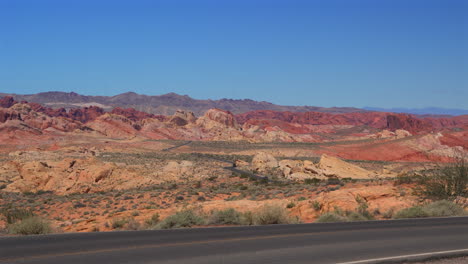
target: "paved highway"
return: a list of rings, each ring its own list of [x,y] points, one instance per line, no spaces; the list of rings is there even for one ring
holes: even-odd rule
[[[343,223],[282,225],[239,227],[182,229],[174,230],[132,231],[97,233],[80,233],[17,237],[0,237],[0,263],[66,263],[70,264],[79,263],[93,264],[98,263],[253,263],[321,263],[379,263],[404,259],[415,254],[421,257],[428,257],[430,252],[468,254],[468,218],[464,217],[421,219]],[[396,255],[402,257],[395,260]]]

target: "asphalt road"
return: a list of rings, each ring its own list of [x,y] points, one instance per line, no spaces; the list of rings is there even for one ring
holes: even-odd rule
[[[97,233],[83,233],[14,237],[0,237],[0,263],[67,263],[71,264],[78,263],[92,264],[97,263],[259,263],[357,263],[378,263],[389,257],[418,254],[422,256],[426,253],[452,251],[456,253],[468,253],[468,218],[464,217],[381,221],[345,223],[284,225],[238,227],[180,229],[176,230],[132,231]],[[375,259],[371,262],[362,261]]]

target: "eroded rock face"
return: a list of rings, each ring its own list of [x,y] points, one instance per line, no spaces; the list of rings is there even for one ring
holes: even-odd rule
[[[210,109],[201,117],[197,120],[196,124],[207,129],[218,128],[228,128],[239,129],[240,127],[236,120],[234,116],[231,112],[218,109]]]
[[[377,176],[376,172],[371,172],[353,164],[346,162],[338,158],[326,155],[322,155],[320,162],[316,164],[308,160],[281,160],[279,163],[279,168],[283,176],[287,179],[301,181],[307,179],[327,179],[331,177],[336,178],[368,179]]]
[[[17,103],[7,109],[0,110],[0,123],[5,122],[9,120],[20,121],[18,122],[11,122],[8,124],[5,123],[4,129],[15,130],[24,130],[27,128],[37,129],[36,133],[41,133],[45,130],[49,129],[53,129],[58,130],[64,132],[68,132],[72,131],[81,127],[81,123],[62,117],[51,117],[43,113],[34,111],[30,105],[26,104]]]
[[[139,129],[135,129],[135,123],[128,119],[123,116],[107,113],[101,116],[100,116],[93,121],[86,124],[91,128],[107,136],[115,138],[126,138],[126,139],[135,137]]]
[[[286,179],[302,181],[302,180],[315,178],[318,179],[326,179],[327,177],[323,175],[322,171],[312,162],[307,160],[303,161],[299,160],[281,160],[279,163],[279,167],[283,175]]]
[[[132,108],[128,108],[124,109],[119,107],[115,107],[110,113],[123,116],[130,120],[135,121],[137,121],[149,118],[156,118],[156,116],[155,115],[144,112],[138,111]]]
[[[192,124],[195,123],[197,118],[195,116],[193,112],[186,111],[182,110],[177,110],[174,114],[168,121],[168,122],[177,126],[184,126],[188,124]]]
[[[272,156],[272,155],[265,152],[258,152],[253,158],[252,162],[252,166],[253,170],[260,172],[263,172],[268,170],[269,169],[275,168],[279,166],[278,162],[275,157]]]
[[[398,129],[393,132],[385,129],[380,132],[376,133],[376,135],[372,137],[379,138],[386,138],[395,139],[399,139],[411,136],[413,135],[408,131],[402,129]]]
[[[36,192],[40,190],[48,191],[52,191],[58,194],[63,194],[76,192],[81,193],[86,193],[98,190],[115,188],[116,183],[110,179],[113,175],[116,167],[113,163],[104,163],[91,158],[87,159],[81,159],[77,160],[68,158],[58,162],[50,161],[41,161],[19,162],[13,161],[11,162],[17,170],[18,177],[11,179],[12,183],[6,186],[6,190],[13,192]],[[103,182],[108,185],[106,186],[100,183]]]
[[[324,154],[322,155],[319,164],[318,162],[318,166],[323,174],[324,175],[330,177],[346,178],[361,179],[367,179],[377,176],[372,172],[350,163],[344,161],[336,157],[329,156]]]
[[[4,108],[8,108],[12,106],[16,103],[13,98],[14,97],[8,96],[4,96],[6,97],[0,98],[0,107]]]
[[[0,109],[0,123],[4,123],[8,120],[20,120],[21,122],[21,116],[18,112],[14,111],[10,111],[7,109],[4,110]]]
[[[95,119],[104,114],[104,110],[102,108],[94,106],[89,106],[91,107],[87,107],[76,109],[72,109],[68,112],[67,117],[74,119],[72,120],[77,120],[83,123],[87,123],[87,122],[95,120]]]
[[[386,116],[387,124],[387,129],[394,130],[403,129],[409,131],[417,132],[418,131],[431,131],[433,126],[430,123],[420,119],[414,118],[413,116],[404,114],[391,114]]]
[[[321,194],[316,200],[321,206],[321,212],[329,212],[334,211],[336,207],[344,210],[354,211],[359,205],[359,200],[366,202],[369,206],[368,211],[379,210],[381,213],[394,212],[401,210],[401,208],[405,208],[413,206],[416,200],[414,196],[406,195],[401,195],[397,187],[390,185],[382,185],[378,186],[373,186],[372,188],[358,187],[342,189]]]

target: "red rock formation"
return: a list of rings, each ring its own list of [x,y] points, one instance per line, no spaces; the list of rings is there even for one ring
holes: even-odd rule
[[[94,106],[89,106],[91,107],[87,107],[75,109],[70,109],[67,115],[67,117],[68,117],[74,120],[84,123],[95,120],[95,119],[104,114],[104,110],[102,108]]]
[[[21,122],[21,115],[19,113],[6,110],[7,111],[0,109],[0,123],[3,123],[7,121],[8,120],[20,120]]]
[[[14,101],[13,97],[9,96],[6,96],[0,99],[0,107],[4,108],[8,108],[17,103],[18,102]]]
[[[278,112],[266,110],[262,110],[244,113],[236,116],[237,121],[242,124],[260,125],[261,128],[277,126],[281,127],[286,126],[285,130],[295,134],[294,130],[290,129],[291,124],[310,125],[346,125],[361,126],[365,125],[371,127],[379,129],[387,129],[392,130],[403,129],[415,133],[428,132],[453,127],[460,127],[466,125],[468,121],[466,117],[440,118],[418,118],[412,115],[377,112],[355,113],[335,114],[316,112],[305,112],[301,113],[283,112]],[[303,130],[296,128],[296,133],[303,133]],[[282,126],[279,121],[284,122]]]
[[[464,130],[466,131],[462,131],[445,133],[444,132],[443,136],[439,139],[441,143],[442,144],[453,147],[456,146],[460,146],[467,150],[468,150],[468,131]]]
[[[403,129],[414,133],[425,131],[429,131],[434,130],[435,127],[430,123],[424,120],[415,118],[413,116],[404,114],[390,114],[386,116],[387,124],[386,128],[393,131],[399,129]]]
[[[210,109],[201,117],[197,120],[197,124],[206,128],[216,127],[220,127],[233,128],[238,129],[239,125],[236,119],[232,113],[231,112],[219,109]]]
[[[115,107],[111,112],[113,114],[120,115],[125,117],[133,121],[137,121],[142,120],[148,118],[155,118],[161,121],[163,121],[165,117],[163,116],[151,114],[144,112],[136,110],[133,108],[128,108],[124,109],[119,107]]]

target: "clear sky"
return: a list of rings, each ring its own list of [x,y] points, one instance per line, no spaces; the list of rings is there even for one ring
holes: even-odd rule
[[[422,107],[431,106],[468,109],[468,0],[282,0],[185,0],[125,0],[0,0],[0,92],[31,93],[50,91],[73,91],[88,95],[112,95],[129,91],[152,95],[174,92],[189,95],[197,99],[244,98],[269,101],[286,105],[406,107]]]

